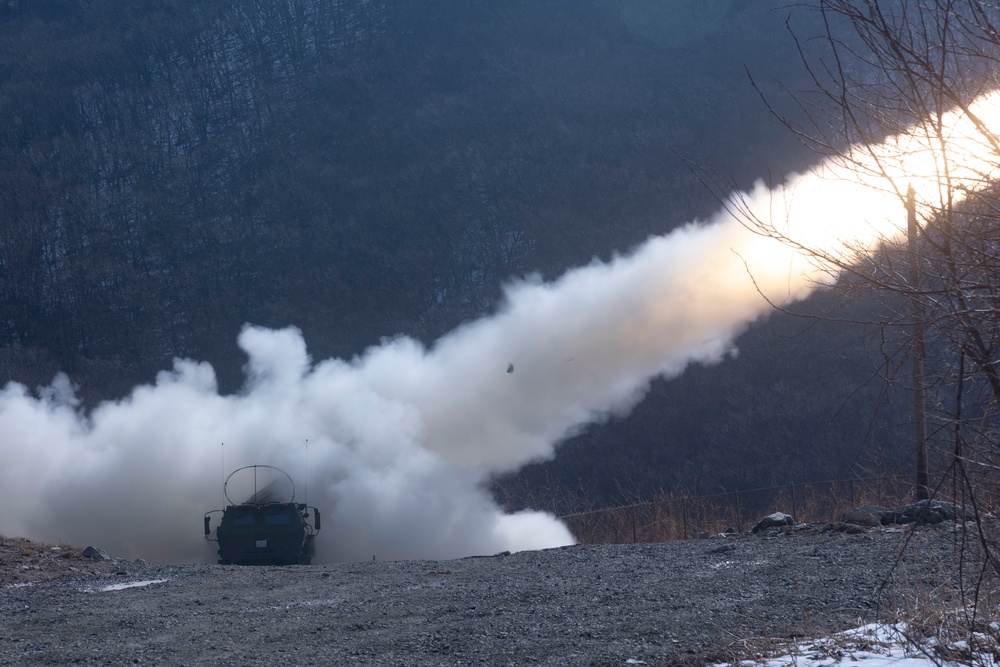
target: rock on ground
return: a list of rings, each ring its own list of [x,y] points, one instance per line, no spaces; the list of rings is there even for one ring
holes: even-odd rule
[[[0,536],[0,590],[11,585],[22,584],[54,579],[106,575],[112,575],[122,570],[121,561],[107,560],[96,560],[86,555],[86,549],[82,550],[68,545],[49,545],[23,538]]]

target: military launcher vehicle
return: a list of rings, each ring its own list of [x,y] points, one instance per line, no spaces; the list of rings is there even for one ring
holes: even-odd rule
[[[218,542],[219,564],[264,565],[309,564],[314,555],[314,539],[321,527],[321,517],[317,508],[294,502],[294,484],[286,472],[272,466],[254,465],[237,469],[225,479],[224,494],[229,505],[225,509],[208,511],[204,517],[205,540]],[[234,503],[229,496],[229,482],[238,472],[253,471],[253,494],[240,503]],[[280,484],[276,480],[258,489],[257,481],[259,469],[274,471],[287,478],[287,484]],[[222,513],[221,520],[212,539],[211,514]],[[280,486],[287,486],[291,496],[286,500],[275,499],[281,493]]]

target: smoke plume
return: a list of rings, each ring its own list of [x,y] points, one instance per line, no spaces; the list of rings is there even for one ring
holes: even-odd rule
[[[325,513],[316,559],[441,558],[568,545],[574,538],[556,518],[540,512],[503,513],[485,488],[490,475],[552,456],[557,444],[589,423],[627,412],[642,396],[652,376],[676,377],[690,363],[713,363],[734,352],[733,340],[775,303],[795,301],[836,278],[835,268],[743,224],[754,217],[795,241],[837,256],[895,234],[906,219],[899,193],[912,181],[924,203],[933,200],[941,154],[930,149],[922,127],[879,146],[860,148],[850,166],[827,163],[807,174],[792,175],[774,189],[759,183],[749,192],[735,194],[717,215],[651,239],[630,253],[575,269],[549,284],[532,277],[510,284],[498,312],[460,327],[427,348],[407,336],[385,341],[353,359],[311,360],[299,331],[245,327],[237,342],[248,356],[245,387],[236,395],[220,395],[211,366],[184,359],[123,399],[82,412],[64,375],[36,394],[13,382],[0,391],[0,503],[0,532],[45,540],[96,544],[115,554],[170,562],[214,559],[201,534],[201,514],[223,506],[221,480],[233,468],[258,463],[280,466],[296,479],[301,494]],[[977,185],[990,170],[987,150],[973,143],[953,154],[952,176]],[[978,101],[980,121],[997,106],[993,97]],[[954,114],[952,139],[968,124],[963,115]]]

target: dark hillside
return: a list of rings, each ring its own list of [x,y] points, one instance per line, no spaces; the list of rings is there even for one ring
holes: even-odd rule
[[[745,66],[757,73],[766,91],[805,85],[780,2],[685,2],[671,15],[653,0],[442,1],[328,0],[125,1],[19,0],[0,7],[0,235],[0,357],[6,377],[35,386],[66,370],[88,403],[121,395],[180,356],[210,361],[227,391],[239,389],[243,359],[233,342],[242,324],[301,327],[314,358],[355,355],[384,336],[405,333],[427,341],[494,308],[504,280],[536,271],[549,278],[596,256],[605,257],[717,208],[714,199],[677,155],[714,167],[739,185],[784,173],[809,159],[763,105],[746,79]],[[657,386],[633,418],[594,429],[574,442],[547,473],[585,481],[596,463],[614,478],[642,468],[666,486],[751,485],[774,472],[742,464],[747,459],[787,458],[786,474],[801,478],[838,474],[851,467],[866,435],[872,392],[851,394],[866,379],[861,341],[851,332],[819,328],[806,337],[789,338],[766,327],[748,335],[740,359]],[[811,16],[798,11],[793,22],[807,32]]]
[[[907,450],[899,445],[909,438],[909,404],[887,382],[881,354],[895,348],[890,333],[851,320],[871,318],[877,310],[872,303],[839,307],[836,294],[819,294],[801,309],[803,316],[777,315],[755,326],[738,340],[738,354],[715,366],[692,365],[679,380],[654,382],[646,399],[626,418],[595,425],[562,446],[555,462],[532,465],[497,482],[501,497],[517,508],[522,501],[564,513],[584,510],[611,499],[624,505],[670,492],[695,496],[804,482],[879,475],[910,475]],[[842,318],[841,322],[818,322],[810,314]]]

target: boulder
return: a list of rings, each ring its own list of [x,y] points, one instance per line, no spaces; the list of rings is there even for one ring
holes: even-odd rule
[[[81,556],[95,560],[102,561],[111,560],[111,557],[103,550],[89,545],[81,554]]]
[[[919,500],[913,504],[893,510],[892,523],[940,523],[944,521],[962,521],[975,516],[975,510],[970,507],[964,507],[941,500]]]
[[[871,506],[866,506],[860,508],[850,509],[843,513],[841,522],[847,524],[851,524],[859,526],[866,526],[873,527],[882,525],[882,518],[887,509]]]
[[[755,534],[766,529],[777,527],[792,526],[795,522],[793,516],[780,512],[776,512],[762,519],[751,529],[751,533]]]
[[[912,523],[925,524],[936,524],[945,521],[964,521],[975,516],[974,508],[959,506],[946,501],[932,500],[922,500],[909,505],[893,508],[869,505],[849,510],[841,517],[844,523],[868,526],[906,524]]]
[[[940,523],[946,519],[946,512],[939,511],[939,509],[925,501],[919,501],[919,502],[892,510],[888,523],[899,524],[907,524],[911,523],[926,524],[935,524]]]

